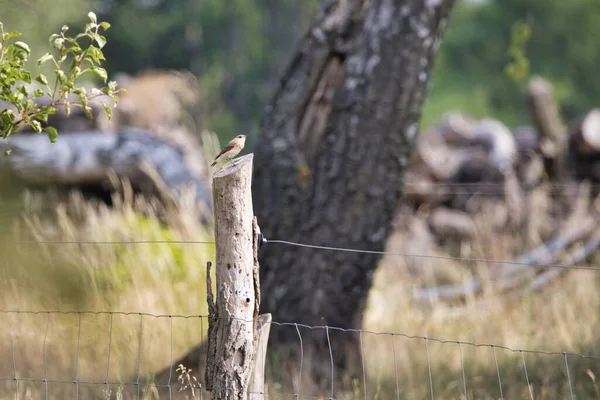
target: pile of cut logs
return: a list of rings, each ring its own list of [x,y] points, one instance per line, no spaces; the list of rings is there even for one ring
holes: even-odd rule
[[[420,135],[404,181],[404,198],[398,218],[406,227],[406,218],[421,218],[434,238],[443,243],[448,240],[469,241],[477,237],[476,217],[484,214],[486,222],[499,232],[530,232],[538,211],[533,196],[542,189],[550,209],[544,224],[536,226],[536,237],[544,241],[532,251],[511,257],[515,264],[506,263],[490,269],[493,273],[492,279],[498,291],[521,291],[526,284],[537,289],[568,270],[564,268],[542,267],[549,264],[568,265],[583,261],[592,254],[600,244],[600,229],[597,225],[598,215],[594,200],[598,194],[600,179],[600,109],[594,109],[567,125],[563,124],[549,83],[540,77],[533,77],[528,85],[528,103],[532,122],[530,126],[524,126],[511,130],[499,121],[488,119],[477,120],[459,112],[448,113],[438,124]],[[455,299],[482,291],[483,283],[474,278],[473,281],[424,289],[418,292],[419,299]],[[575,253],[568,253],[570,247],[584,243]]]

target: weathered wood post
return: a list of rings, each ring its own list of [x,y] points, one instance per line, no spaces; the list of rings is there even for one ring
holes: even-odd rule
[[[260,296],[258,273],[258,228],[253,213],[251,185],[253,155],[249,154],[226,164],[215,173],[213,179],[213,199],[215,219],[216,263],[216,301],[212,293],[210,275],[210,264],[207,272],[209,316],[207,367],[205,377],[207,390],[211,392],[211,399],[247,399],[249,386],[253,379],[253,374],[261,373],[255,369],[256,350],[261,330],[258,323],[258,315]]]

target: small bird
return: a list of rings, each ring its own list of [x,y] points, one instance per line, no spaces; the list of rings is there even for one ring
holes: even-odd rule
[[[224,158],[230,161],[234,157],[244,148],[245,142],[247,135],[238,135],[227,144],[220,152],[216,157],[214,161],[211,165],[211,167],[215,166],[220,160]]]

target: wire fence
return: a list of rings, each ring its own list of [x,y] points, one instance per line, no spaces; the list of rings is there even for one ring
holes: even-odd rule
[[[371,254],[386,256],[396,256],[408,258],[420,258],[490,264],[500,264],[513,265],[531,268],[551,268],[581,270],[600,270],[600,266],[557,263],[533,263],[510,260],[479,258],[426,254],[416,254],[412,253],[368,250],[319,245],[289,241],[278,239],[270,239],[264,238],[265,243],[279,244],[323,250]],[[92,241],[70,240],[21,240],[13,242],[19,245],[60,244],[89,245],[116,245],[125,244],[129,245],[146,244],[200,244],[215,245],[215,242],[209,241],[179,240],[135,240],[113,241]]]
[[[186,351],[177,347],[177,324],[185,323],[195,326],[196,342],[203,343],[210,315],[183,315],[106,311],[62,311],[10,310],[0,310],[0,322],[5,329],[0,338],[0,357],[6,361],[0,364],[0,398],[42,398],[111,399],[120,393],[121,398],[175,398],[182,393],[189,395],[196,382],[177,369],[180,358]],[[286,371],[293,371],[289,385],[270,385],[263,397],[286,398],[337,398],[335,367],[343,356],[335,344],[342,336],[351,335],[358,338],[360,379],[354,387],[354,398],[406,398],[405,383],[417,375],[426,389],[420,398],[450,398],[451,391],[455,397],[474,398],[474,387],[481,388],[481,373],[468,370],[471,363],[477,369],[488,366],[497,387],[496,398],[510,398],[507,392],[520,379],[524,388],[523,397],[534,399],[534,387],[539,387],[541,378],[532,369],[542,369],[540,365],[553,363],[562,373],[552,378],[563,381],[567,398],[575,399],[578,386],[595,383],[595,375],[585,371],[600,371],[600,356],[572,351],[561,351],[512,347],[502,344],[446,339],[412,334],[408,332],[383,332],[290,322],[272,321],[270,331],[292,330],[298,338],[294,346],[299,357],[293,367],[288,366]],[[553,268],[565,270],[600,270],[600,266],[550,263],[531,264],[517,261],[354,249],[266,238],[265,245],[294,246],[321,251],[349,252],[494,264],[505,264],[536,268]],[[311,374],[311,366],[305,354],[307,337],[316,333],[324,335],[329,357],[328,374],[329,388],[317,394],[303,385],[303,378]],[[69,244],[82,246],[167,244],[214,245],[213,241],[168,240],[92,241],[74,240],[31,240],[14,242],[19,245]],[[458,362],[459,376],[449,383],[446,377],[439,381],[440,357]],[[144,357],[149,348],[163,347],[162,357],[145,366]],[[392,386],[385,391],[390,397],[382,396],[377,375],[391,377]],[[159,321],[163,334],[147,339],[145,333],[153,322]],[[383,349],[384,360],[367,360],[366,353],[373,348]],[[201,387],[203,381],[199,367],[201,363],[189,366]],[[71,321],[54,326],[53,321],[73,316]],[[19,328],[24,319],[29,319],[25,330]],[[205,355],[201,348],[196,354],[201,361]],[[199,398],[205,396],[201,388],[197,387]],[[399,340],[409,341],[400,348]],[[242,324],[253,321],[236,320]],[[407,351],[413,356],[409,357],[403,351]],[[157,371],[165,372],[156,376]]]
[[[36,335],[41,333],[42,349],[42,367],[29,376],[19,363],[19,334],[9,329],[10,343],[2,343],[2,347],[10,347],[12,371],[3,370],[4,376],[0,376],[0,383],[4,382],[4,393],[9,389],[19,400],[32,385],[37,385],[40,398],[93,398],[93,394],[107,398],[118,390],[128,391],[130,398],[154,398],[148,394],[173,398],[182,390],[189,389],[189,383],[179,382],[174,347],[174,321],[181,320],[193,324],[207,326],[210,315],[190,315],[154,314],[141,312],[0,310],[0,317],[12,316],[17,318],[32,317],[40,320],[41,332],[30,332]],[[456,388],[456,395],[470,398],[465,349],[490,350],[500,398],[504,398],[503,390],[515,383],[503,382],[502,376],[504,372],[499,361],[500,352],[515,355],[512,360],[522,368],[521,374],[526,386],[529,399],[533,397],[527,359],[534,356],[542,356],[558,364],[563,364],[566,386],[571,398],[575,399],[574,390],[575,383],[570,364],[575,360],[588,360],[600,367],[600,356],[590,355],[573,352],[514,348],[499,344],[453,340],[396,332],[378,332],[361,329],[345,329],[337,327],[273,321],[270,329],[285,329],[294,331],[297,335],[297,376],[292,377],[293,387],[261,393],[266,397],[323,398],[313,394],[303,392],[302,375],[310,373],[304,354],[305,336],[318,330],[325,335],[330,358],[329,373],[330,387],[324,398],[336,399],[334,365],[337,361],[333,333],[357,335],[360,346],[360,383],[356,388],[360,398],[373,398],[375,393],[369,382],[372,374],[365,359],[365,342],[368,338],[388,345],[392,360],[389,374],[393,379],[395,388],[394,398],[402,398],[400,363],[402,355],[398,353],[398,339],[411,341],[413,347],[421,347],[424,351],[426,381],[422,383],[428,386],[428,398],[436,399],[435,382],[436,377],[432,369],[433,345],[452,346],[451,351],[457,352],[460,360],[460,384]],[[142,371],[143,355],[145,350],[144,329],[150,320],[163,320],[169,328],[166,335],[169,359],[162,363],[168,373],[163,375],[164,382],[149,381]],[[116,379],[111,370],[113,358],[119,344],[114,322],[117,317],[129,319],[131,324],[137,326],[137,342],[125,344],[135,351],[135,371],[131,379]],[[69,360],[75,370],[59,378],[53,370],[60,355],[50,349],[61,339],[51,330],[51,321],[55,318],[74,315],[73,323],[76,327],[76,352]],[[107,346],[96,352],[95,358],[85,360],[94,364],[93,370],[82,373],[84,332],[83,318],[107,318],[106,335]],[[241,324],[253,324],[251,320],[238,320]]]

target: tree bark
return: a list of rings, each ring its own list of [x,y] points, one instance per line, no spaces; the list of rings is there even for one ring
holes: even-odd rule
[[[435,54],[455,0],[341,0],[337,3],[324,0],[311,28],[301,40],[261,123],[261,138],[255,153],[253,197],[259,223],[267,239],[281,239],[304,243],[368,250],[383,250],[400,196],[403,177],[418,131],[418,122]],[[380,256],[371,254],[318,250],[268,242],[261,256],[261,283],[264,295],[261,303],[277,322],[292,322],[359,329],[372,278]],[[347,332],[329,331],[336,372],[335,379],[339,381],[339,372],[352,363],[351,354],[357,354],[356,338]],[[305,356],[313,356],[314,365],[330,365],[329,347],[325,329],[302,331]],[[298,332],[292,327],[275,329],[272,333],[273,343],[298,345]]]

